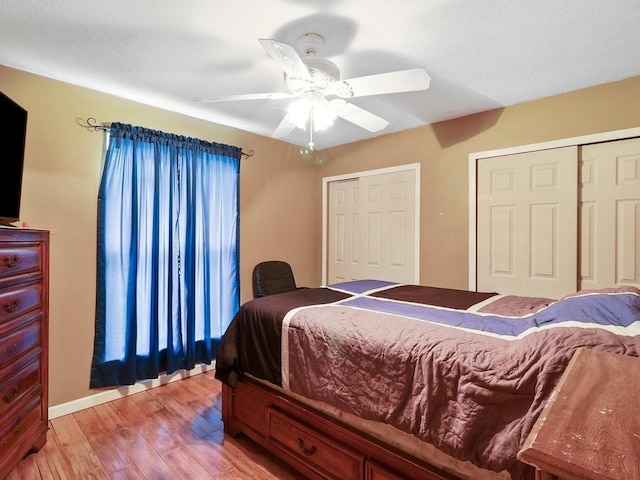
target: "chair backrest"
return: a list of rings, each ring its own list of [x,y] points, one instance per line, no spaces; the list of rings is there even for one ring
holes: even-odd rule
[[[283,261],[272,260],[259,263],[254,267],[253,275],[254,298],[296,290],[297,288],[293,273],[290,265]]]

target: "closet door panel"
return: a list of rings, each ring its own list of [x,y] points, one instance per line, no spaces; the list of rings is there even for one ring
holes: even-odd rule
[[[618,209],[617,222],[619,230],[617,237],[616,268],[616,284],[633,284],[640,287],[639,263],[640,259],[640,242],[638,238],[640,231],[640,200],[630,200],[618,202]]]
[[[640,138],[582,146],[580,159],[581,187],[580,212],[581,226],[580,287],[584,289],[595,288],[603,288],[616,285],[632,285],[640,287]]]
[[[493,275],[515,276],[514,261],[514,228],[513,223],[515,214],[513,205],[493,206],[490,211],[490,246],[488,254],[490,259],[490,270]]]
[[[577,192],[577,147],[566,147],[552,150],[525,153],[479,160],[477,169],[478,181],[478,227],[477,281],[478,289],[484,291],[496,291],[503,294],[538,296],[556,298],[575,291],[577,284],[577,214],[576,210]]]
[[[365,265],[369,267],[378,269],[382,267],[383,263],[381,247],[382,247],[382,216],[379,211],[370,211],[365,214],[363,218],[365,219],[365,233],[366,231],[365,244],[366,260]]]
[[[530,265],[532,278],[557,278],[558,272],[557,264],[558,242],[559,241],[557,219],[559,215],[559,209],[557,204],[549,205],[531,205],[531,248],[529,261]]]
[[[360,247],[366,259],[360,266],[361,278],[388,280],[403,283],[415,283],[415,240],[416,236],[415,209],[415,170],[404,170],[396,172],[360,177],[360,210],[363,223],[362,230],[367,233],[362,239]]]
[[[329,217],[328,266],[328,280],[329,284],[359,279],[360,262],[359,251],[359,227],[360,223],[359,212],[359,183],[357,178],[351,180],[330,182],[328,195],[329,201]]]

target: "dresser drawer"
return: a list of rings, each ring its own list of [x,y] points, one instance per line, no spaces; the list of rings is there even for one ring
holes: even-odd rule
[[[388,470],[384,467],[376,463],[371,461],[367,461],[365,467],[365,480],[404,480],[404,478]]]
[[[7,424],[0,429],[0,451],[7,452],[19,446],[23,443],[23,439],[31,433],[35,429],[41,426],[43,421],[41,404],[42,400],[41,395],[34,397],[29,403],[14,416],[10,420]]]
[[[28,356],[23,360],[10,367],[0,371],[0,416],[20,402],[28,392],[35,391],[40,384],[41,373],[40,368],[41,365],[39,353],[36,349],[33,354]]]
[[[297,457],[301,458],[319,473],[329,479],[350,480],[359,480],[363,478],[364,460],[363,456],[341,445],[275,409],[269,408],[267,412],[267,439]]]
[[[31,285],[21,286],[0,290],[0,325],[33,309],[41,309],[42,292],[42,288],[40,284],[33,284]]]
[[[28,245],[14,245],[8,243],[0,246],[0,278],[2,278],[35,272],[41,272],[42,268],[41,248],[38,244]]]
[[[5,336],[0,337],[0,367],[11,360],[16,358],[22,354],[40,345],[41,341],[40,336],[40,322],[34,321],[13,330]]]

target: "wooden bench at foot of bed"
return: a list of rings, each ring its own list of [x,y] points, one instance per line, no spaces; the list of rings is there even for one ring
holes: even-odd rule
[[[621,480],[640,479],[640,409],[638,402],[640,391],[640,358],[585,348],[581,348],[574,355],[518,455],[521,460],[541,469],[536,480],[576,479],[589,480]]]
[[[310,479],[373,480],[399,480],[408,478],[430,480],[456,480],[454,476],[409,456],[316,410],[265,386],[251,378],[243,377],[235,389],[223,384],[222,393],[222,414],[225,432],[233,436],[245,434]]]

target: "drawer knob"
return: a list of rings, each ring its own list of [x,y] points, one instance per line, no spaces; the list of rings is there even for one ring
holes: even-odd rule
[[[304,447],[304,440],[298,436],[297,441],[298,445],[301,452],[309,456],[314,454],[318,451],[315,445],[313,445],[309,448]]]
[[[8,302],[3,305],[3,308],[6,313],[12,313],[18,309],[19,304],[18,300],[14,300],[13,302]]]
[[[19,259],[18,255],[14,255],[12,256],[5,256],[3,259],[3,263],[6,267],[10,268],[14,267],[18,264],[19,260]]]
[[[15,385],[12,390],[12,394],[8,393],[3,396],[3,401],[8,404],[9,403],[17,397],[20,390],[20,386],[19,385]]]
[[[14,435],[19,435],[21,431],[21,427],[19,426],[15,428],[13,432]],[[8,445],[11,438],[8,438],[3,444],[3,446],[7,446]]]

